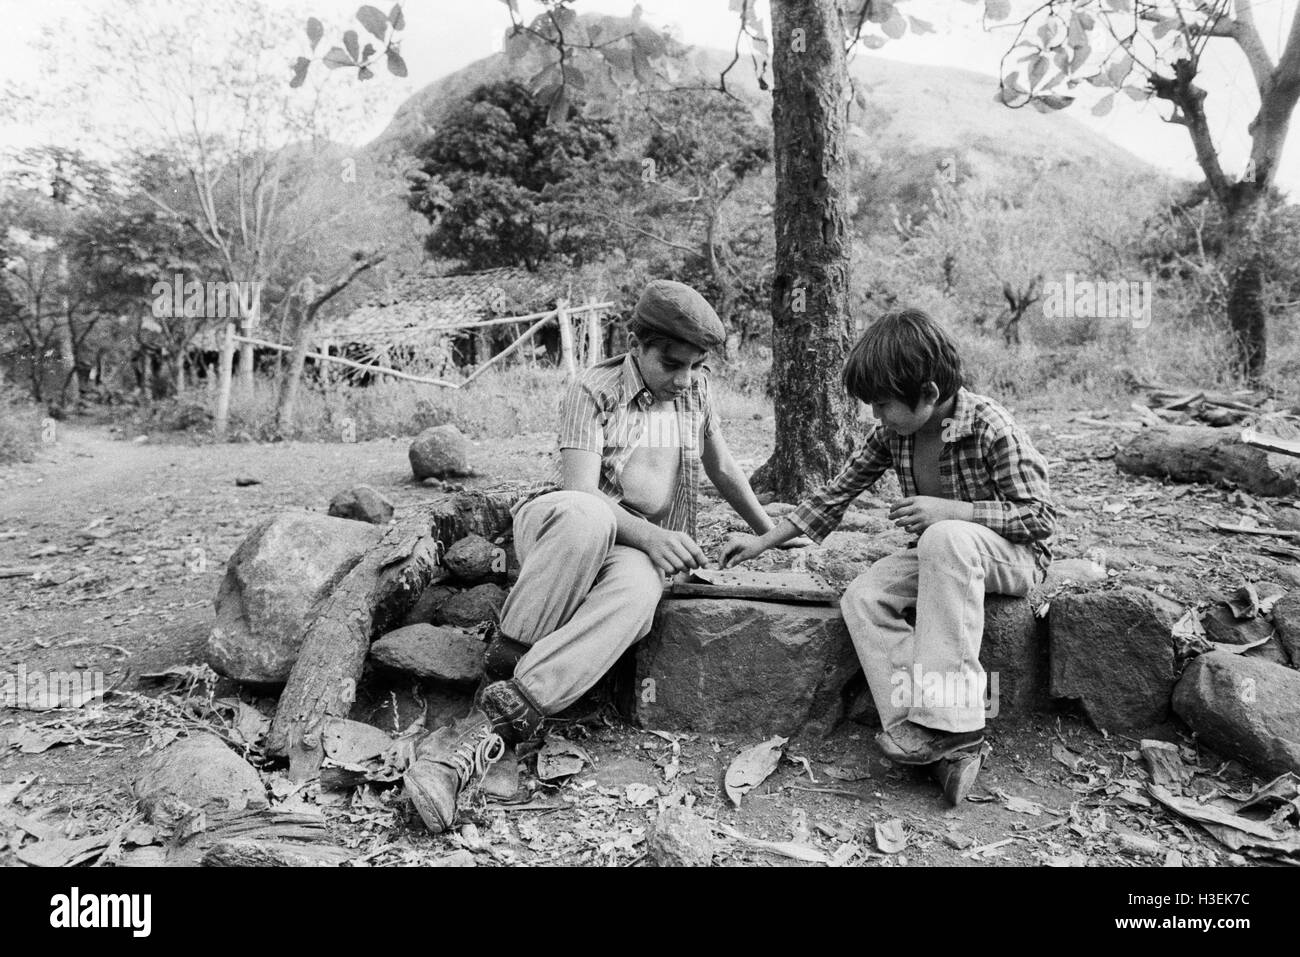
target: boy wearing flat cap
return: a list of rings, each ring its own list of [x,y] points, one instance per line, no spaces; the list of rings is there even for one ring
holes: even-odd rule
[[[773,527],[723,440],[704,369],[709,352],[723,343],[726,329],[701,294],[681,283],[657,279],[646,286],[629,324],[629,351],[588,369],[568,391],[561,408],[559,462],[549,481],[515,507],[513,540],[522,565],[486,654],[489,682],[480,690],[475,709],[455,727],[434,732],[420,743],[404,784],[426,826],[436,834],[452,825],[460,793],[477,783],[510,743],[534,736],[543,718],[566,708],[597,682],[630,646],[649,632],[666,577],[707,563],[694,538],[700,471],[758,535]]]

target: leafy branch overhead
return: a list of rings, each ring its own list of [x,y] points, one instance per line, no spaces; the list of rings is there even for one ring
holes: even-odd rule
[[[367,80],[374,76],[373,66],[382,56],[390,73],[398,77],[406,77],[408,72],[396,35],[406,27],[401,3],[394,5],[387,15],[375,6],[363,5],[357,11],[355,17],[365,32],[379,42],[378,46],[368,40],[363,45],[357,30],[348,30],[342,35],[341,44],[330,48],[319,60],[329,69],[356,68],[358,79]],[[314,60],[300,55],[292,65],[293,75],[289,86],[296,88],[304,83],[309,69]],[[307,38],[314,54],[323,37],[324,29],[320,19],[311,16],[306,23]]]

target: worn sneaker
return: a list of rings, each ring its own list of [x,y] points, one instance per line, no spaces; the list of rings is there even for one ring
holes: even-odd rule
[[[985,759],[991,750],[985,742],[975,747],[960,750],[930,766],[932,775],[939,784],[946,802],[952,807],[958,807],[966,800],[976,781]]]
[[[955,732],[940,731],[922,726],[910,721],[904,721],[876,735],[875,740],[886,756],[898,763],[916,765],[932,764],[958,751],[981,744],[984,739],[983,731]]]
[[[416,747],[415,758],[403,777],[406,792],[429,831],[436,834],[447,830],[454,821],[460,796],[481,783],[488,769],[505,754],[506,743],[483,711],[476,709],[454,726],[439,729],[424,738]]]

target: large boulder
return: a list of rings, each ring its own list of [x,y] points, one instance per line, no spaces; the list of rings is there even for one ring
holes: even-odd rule
[[[387,525],[392,520],[394,512],[394,503],[371,486],[362,484],[339,492],[330,501],[328,511],[330,516],[366,522],[377,525]]]
[[[506,590],[495,584],[487,583],[467,589],[449,597],[439,605],[434,613],[434,623],[470,628],[487,621],[497,621],[506,596]]]
[[[382,537],[383,531],[374,525],[306,512],[281,514],[258,525],[243,541],[230,559],[216,601],[216,618],[206,646],[207,662],[219,673],[243,682],[276,684],[286,682],[300,649],[303,631],[313,618],[317,606]]]
[[[370,657],[376,663],[391,670],[421,678],[465,684],[474,684],[483,674],[485,643],[477,637],[458,628],[436,626],[428,624],[415,624],[400,628],[385,635],[371,646]]]
[[[631,708],[633,720],[647,728],[790,735],[802,731],[825,735],[845,714],[844,687],[860,668],[838,607],[730,599],[667,599],[660,604],[651,634],[636,646]]]
[[[416,480],[453,476],[468,475],[472,473],[469,461],[469,441],[453,423],[427,428],[417,436],[409,448],[409,460]]]
[[[1300,770],[1300,672],[1270,662],[1221,651],[1202,654],[1189,664],[1174,690],[1173,709],[1207,745],[1223,756],[1244,759],[1271,776]]]
[[[1272,620],[1279,640],[1289,658],[1290,663],[1293,667],[1300,668],[1300,590],[1285,595],[1276,602],[1272,610]]]
[[[1026,598],[990,594],[985,597],[985,622],[979,657],[986,674],[987,715],[991,720],[1027,717],[1048,704],[1047,646],[1043,621],[1035,615],[1032,602]],[[846,717],[853,722],[879,728],[879,716],[865,679],[851,685]]]
[[[162,826],[173,826],[191,810],[201,810],[209,813],[264,808],[268,804],[264,786],[255,769],[240,757],[219,738],[210,732],[200,732],[172,742],[150,758],[133,783],[132,791],[150,820]]]
[[[1116,591],[1057,595],[1052,601],[1049,614],[1050,652],[1050,694],[1057,698],[1077,699],[1095,726],[1110,731],[1143,729],[1168,718],[1170,698],[1176,678],[1175,647],[1170,629],[1181,613],[1179,605],[1140,589],[1126,588]]]

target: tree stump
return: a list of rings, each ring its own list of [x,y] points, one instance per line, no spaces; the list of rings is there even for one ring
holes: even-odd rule
[[[321,736],[327,717],[345,718],[352,706],[371,641],[401,624],[425,588],[447,576],[439,561],[442,551],[454,541],[473,532],[492,539],[511,527],[510,506],[520,497],[520,487],[510,486],[441,496],[401,519],[373,546],[323,603],[305,632],[301,650],[283,692],[267,741],[267,753],[290,759],[290,777],[299,780],[317,776],[324,757]]]
[[[1293,497],[1300,491],[1300,461],[1242,444],[1238,429],[1189,426],[1169,426],[1148,429],[1136,435],[1116,456],[1116,464],[1122,470],[1132,474],[1168,478],[1175,481],[1214,484],[1229,481],[1254,494],[1275,497]]]

